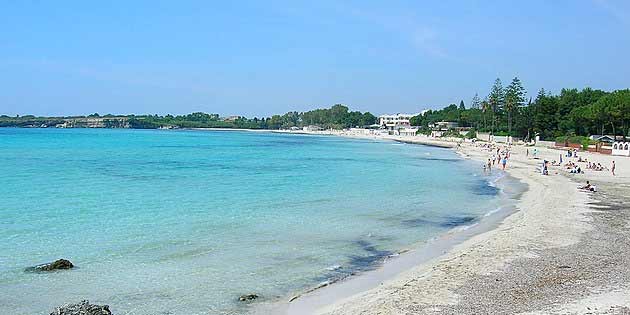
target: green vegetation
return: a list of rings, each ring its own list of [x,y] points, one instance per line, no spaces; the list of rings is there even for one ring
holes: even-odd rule
[[[580,144],[584,150],[588,149],[589,145],[592,145],[597,144],[597,140],[592,140],[588,137],[584,136],[577,136],[574,135],[570,136],[564,136],[556,137],[555,142],[559,143]]]
[[[338,129],[361,126],[359,127],[368,126],[376,123],[377,118],[369,112],[362,113],[357,111],[349,111],[348,107],[340,104],[336,104],[329,109],[318,109],[301,113],[295,112],[289,112],[283,115],[275,115],[270,118],[267,128],[271,129],[275,129],[316,125],[327,129],[329,128]]]
[[[4,115],[0,116],[0,127],[37,127],[54,125],[59,124],[64,122],[63,118],[51,117],[37,117],[30,115],[11,117]]]
[[[587,136],[593,134],[608,134],[627,137],[630,133],[630,89],[608,92],[586,88],[582,90],[574,89],[562,89],[558,95],[553,95],[541,89],[534,100],[525,101],[525,91],[519,78],[514,78],[508,88],[503,88],[500,79],[495,80],[490,92],[484,100],[480,100],[478,93],[473,97],[470,108],[466,109],[462,100],[459,105],[452,104],[440,110],[430,110],[411,119],[411,125],[425,127],[432,123],[442,121],[451,121],[458,122],[460,127],[474,127],[477,131],[490,132],[496,135],[510,135],[527,139],[533,138],[536,134],[540,135],[541,139],[548,140],[561,136],[568,135]]]
[[[468,139],[473,139],[477,137],[477,133],[475,129],[476,128],[472,128],[466,133],[465,137]]]
[[[4,115],[0,117],[0,127],[53,127],[65,123],[70,127],[85,127],[96,126],[104,128],[129,128],[140,129],[175,128],[235,128],[258,129],[275,129],[315,125],[325,128],[333,128],[338,129],[359,126],[367,126],[376,123],[377,118],[369,112],[362,113],[357,111],[351,111],[344,105],[337,104],[328,109],[320,109],[304,112],[289,112],[283,115],[275,115],[269,118],[255,118],[251,119],[238,116],[221,119],[218,114],[209,114],[200,112],[177,116],[169,115],[162,116],[158,115],[137,115],[119,116],[109,115],[101,116],[97,113],[86,116],[60,117],[36,117],[31,115],[11,117]]]
[[[464,138],[464,134],[463,136],[457,129],[451,128],[450,128],[441,135],[444,137],[449,137]]]

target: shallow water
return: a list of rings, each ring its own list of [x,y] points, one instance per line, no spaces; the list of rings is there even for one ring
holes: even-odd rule
[[[471,224],[499,206],[499,191],[491,184],[495,177],[483,175],[477,163],[459,159],[452,151],[439,148],[322,136],[309,136],[251,132],[57,129],[0,129],[0,314],[44,314],[58,305],[83,299],[111,305],[116,314],[217,314],[247,311],[237,300],[241,294],[256,293],[268,301],[353,272],[372,269],[380,258],[459,226]],[[25,273],[23,268],[63,257],[72,260],[78,268],[45,274]]]

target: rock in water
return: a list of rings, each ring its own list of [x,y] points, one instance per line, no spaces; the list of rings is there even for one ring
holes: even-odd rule
[[[259,296],[255,294],[247,294],[239,297],[239,301],[243,302],[250,301],[257,299]]]
[[[59,259],[50,264],[45,265],[45,267],[44,267],[46,271],[64,269],[70,269],[74,267],[74,265],[69,260],[63,259]]]
[[[53,311],[50,315],[112,315],[108,305],[100,305],[90,304],[88,300],[84,300],[79,303],[75,304],[68,304],[58,308]]]
[[[50,271],[57,270],[70,269],[74,267],[74,265],[69,260],[63,259],[59,259],[55,261],[54,262],[40,265],[33,267],[27,268],[26,271],[36,272],[41,271]]]

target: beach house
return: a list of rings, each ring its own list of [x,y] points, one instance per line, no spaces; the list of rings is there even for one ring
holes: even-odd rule
[[[400,136],[415,136],[417,133],[419,129],[417,128],[401,128],[403,129],[399,129],[398,132]]]
[[[445,121],[441,121],[439,122],[429,123],[428,126],[431,130],[431,132],[430,136],[433,137],[439,137],[443,136],[444,133],[450,129],[456,128],[458,127],[458,123],[457,122]]]
[[[615,142],[615,137],[607,135],[591,135],[589,138],[592,140],[597,140],[595,141],[603,142],[611,144],[614,142]]]
[[[410,127],[410,119],[415,116],[420,114],[408,114],[398,113],[393,115],[387,114],[379,116],[379,125],[383,128],[392,131],[404,128]]]

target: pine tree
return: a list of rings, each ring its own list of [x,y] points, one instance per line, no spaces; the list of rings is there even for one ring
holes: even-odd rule
[[[502,109],[504,104],[505,96],[501,81],[498,77],[494,83],[491,90],[490,94],[488,96],[488,101],[492,115],[492,132],[494,132],[495,124],[495,117],[498,112]]]
[[[484,129],[487,129],[487,112],[489,111],[490,107],[490,105],[486,98],[481,103],[481,108],[483,117],[484,125]]]
[[[477,93],[475,93],[475,94],[471,101],[471,106],[469,106],[473,109],[480,109],[481,102],[479,97]]]
[[[520,80],[516,76],[505,90],[505,97],[504,108],[507,113],[508,117],[508,134],[511,135],[512,121],[512,117],[514,112],[518,107],[522,106],[525,101],[525,90],[522,85]]]

